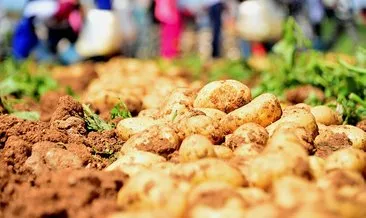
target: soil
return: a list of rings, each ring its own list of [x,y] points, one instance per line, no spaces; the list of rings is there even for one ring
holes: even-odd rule
[[[324,132],[325,133],[320,134],[315,140],[315,155],[322,158],[326,158],[327,157],[335,151],[340,150],[338,149],[346,148],[352,146],[352,143],[345,133],[335,133],[337,134]]]
[[[41,100],[42,121],[32,121],[24,120],[8,115],[0,115],[0,186],[1,190],[0,207],[0,217],[105,217],[109,213],[115,212],[118,208],[116,204],[116,195],[128,176],[120,172],[108,172],[100,171],[110,164],[122,146],[122,142],[118,140],[115,130],[100,132],[88,132],[85,126],[83,110],[81,104],[69,96],[53,92],[45,95]]]
[[[361,129],[366,132],[366,120],[363,120],[357,123],[357,127]]]

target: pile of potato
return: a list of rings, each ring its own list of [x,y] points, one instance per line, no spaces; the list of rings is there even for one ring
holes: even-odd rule
[[[113,214],[109,218],[142,217],[236,217],[254,218],[258,217],[279,218],[287,217],[302,218],[334,217],[357,218],[366,217],[366,132],[354,126],[342,125],[342,117],[327,106],[311,107],[305,104],[283,106],[273,94],[263,94],[253,99],[249,88],[240,82],[232,80],[214,81],[204,86],[190,83],[182,77],[161,74],[156,65],[148,62],[132,64],[121,70],[116,67],[122,63],[116,63],[115,72],[112,66],[100,74],[101,78],[92,84],[87,94],[88,100],[94,103],[108,102],[111,106],[114,100],[122,97],[131,109],[128,99],[135,99],[140,107],[134,109],[138,112],[138,116],[121,120],[117,125],[116,130],[121,140],[125,142],[120,152],[120,157],[105,170],[119,170],[129,175],[129,179],[120,191],[117,200],[122,209],[119,213]]]

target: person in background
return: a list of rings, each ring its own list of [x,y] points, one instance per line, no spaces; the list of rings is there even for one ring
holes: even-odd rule
[[[155,0],[155,9],[154,13],[156,18],[160,21],[160,53],[162,57],[169,59],[177,57],[179,53],[179,48],[180,40],[182,32],[182,18],[180,13],[178,9],[178,5],[176,0]]]
[[[322,0],[307,0],[306,3],[308,15],[312,28],[312,37],[313,45],[314,49],[320,50],[324,50],[326,49],[325,44],[321,38],[321,23],[324,18],[325,14],[325,9],[323,5]]]
[[[205,0],[205,6],[208,7],[208,14],[209,14],[212,31],[212,57],[216,58],[220,57],[221,53],[221,46],[222,18],[222,14],[224,9],[224,5],[223,0]]]
[[[76,41],[81,22],[74,21],[82,16],[77,15],[79,8],[78,2],[74,0],[61,0],[57,1],[53,0],[29,0],[26,4],[22,16],[15,29],[12,44],[12,54],[15,59],[20,60],[27,58],[36,47],[40,41],[36,33],[35,27],[37,22],[40,22],[47,27],[47,35],[46,46],[51,54],[55,55],[57,51],[57,45],[60,40],[64,38],[68,39],[72,44]],[[71,26],[69,21],[73,19],[74,20]]]

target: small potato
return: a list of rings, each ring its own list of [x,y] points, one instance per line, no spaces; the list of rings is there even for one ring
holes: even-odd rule
[[[245,105],[251,101],[251,93],[249,88],[245,85],[238,81],[232,80],[224,80],[220,81],[215,81],[208,84],[203,87],[199,92],[194,102],[194,108],[212,108],[220,110],[226,113],[228,113],[236,109]]]
[[[332,189],[336,190],[343,187],[349,187],[347,186],[358,187],[364,187],[365,183],[365,181],[360,173],[354,171],[346,170],[342,170],[344,169],[340,170],[333,170],[327,173],[323,176],[318,179],[317,182],[317,186],[320,188],[324,190],[328,190]]]
[[[179,133],[180,138],[183,139],[191,135],[197,134],[202,135],[208,138],[211,142],[215,144],[220,142],[223,138],[224,134],[218,120],[215,120],[210,117],[203,115],[202,115],[193,113],[183,117],[181,120],[177,121],[177,127],[179,130],[178,135]],[[198,112],[201,113],[203,112]]]
[[[226,115],[227,114],[219,110],[211,108],[195,108],[194,110],[200,111],[204,113],[207,116],[215,120],[218,120],[219,121],[223,119]]]
[[[238,191],[243,198],[246,203],[249,207],[263,203],[270,201],[270,195],[261,189],[253,187],[248,187],[250,188],[239,188]]]
[[[234,150],[238,147],[245,144],[256,143],[254,144],[265,145],[267,142],[268,138],[268,134],[265,128],[255,123],[246,123],[241,126],[232,133],[234,134],[227,135],[225,138],[225,146],[229,147],[230,149]]]
[[[338,133],[342,134],[342,133],[346,134],[349,139],[350,139],[352,143],[352,147],[360,149],[366,151],[366,132],[359,128],[354,126],[348,125],[337,125],[333,126],[330,126],[326,129],[334,133]]]
[[[246,212],[246,214],[245,218],[280,218],[284,217],[281,213],[281,209],[274,204],[275,203],[265,202],[267,203],[259,204],[249,208]]]
[[[201,184],[197,186],[191,190],[188,196],[187,204],[187,208],[185,212],[184,217],[191,218],[214,217],[244,217],[246,208],[246,203],[241,195],[235,188],[225,183],[211,182],[207,182]]]
[[[283,208],[290,209],[294,208],[300,205],[319,203],[321,202],[321,197],[322,193],[319,191],[315,185],[302,178],[293,176],[286,176],[276,180],[273,184],[272,190],[274,197],[274,202],[279,206]]]
[[[315,118],[316,122],[319,123],[326,125],[338,125],[342,123],[342,119],[341,115],[327,106],[323,106],[316,106],[311,108],[311,112]]]
[[[224,161],[219,159],[209,158],[201,159],[194,162],[178,164],[175,170],[171,174],[173,177],[185,180],[191,183],[195,184],[199,184],[204,182],[211,181],[225,182],[234,186],[242,186],[247,184],[245,179],[238,169],[230,165]]]
[[[154,118],[152,119],[156,118],[159,111],[159,109],[155,108],[151,108],[149,109],[145,109],[140,111],[138,115],[138,117],[145,117]]]
[[[136,134],[154,125],[158,124],[158,121],[155,120],[151,118],[145,117],[134,117],[132,118],[128,118],[121,120],[118,124],[116,128],[117,132],[118,135],[121,140],[126,141],[131,137]]]
[[[265,146],[255,143],[249,143],[247,144],[243,144],[235,149],[234,151],[234,155],[237,156],[245,157],[256,156],[260,154],[263,151],[264,147]]]
[[[323,176],[325,172],[324,166],[325,164],[325,160],[319,157],[315,156],[310,156],[309,159],[310,172],[312,177],[316,179],[317,179]]]
[[[217,157],[217,158],[222,159],[228,159],[232,158],[234,154],[233,154],[232,150],[224,146],[220,145],[214,145],[214,151]]]
[[[188,162],[208,157],[216,157],[216,156],[212,142],[204,136],[200,135],[191,135],[186,138],[182,143],[179,150],[179,158],[180,162]]]
[[[190,188],[189,184],[181,180],[175,179],[167,175],[160,172],[150,171],[145,171],[130,178],[120,191],[119,190],[117,201],[118,205],[128,211],[145,210],[151,210],[162,209],[175,216],[180,216],[183,212],[187,194]]]
[[[221,121],[221,125],[225,130],[225,132],[230,133],[234,132],[238,128],[243,124],[251,122],[256,123],[264,127],[269,125],[277,120],[281,117],[282,113],[281,107],[277,97],[271,94],[267,93],[268,94],[263,94],[259,96],[249,103],[231,112]]]
[[[118,159],[105,169],[106,171],[110,171],[119,170],[129,175],[130,176],[140,172],[140,171],[145,170],[154,165],[159,163],[163,163],[167,160],[163,157],[149,152],[141,151],[132,151],[128,153],[118,158]]]
[[[179,137],[174,128],[168,125],[155,125],[135,135],[128,140],[127,139],[126,143],[122,146],[121,151],[124,155],[125,154],[131,151],[137,151],[135,150],[146,151],[150,152],[166,157],[170,154],[179,149],[180,141]]]
[[[290,217],[293,218],[339,218],[339,215],[333,211],[328,209],[329,208],[324,208],[323,202],[321,203],[315,204],[311,204],[301,205],[300,208],[295,211]]]
[[[297,126],[304,129],[306,134],[301,137],[307,142],[312,143],[317,135],[318,135],[318,128],[314,117],[311,113],[306,110],[299,108],[291,108],[289,109],[284,110],[283,116],[277,121],[270,125],[266,128],[270,136],[271,136],[276,129],[281,125],[285,123],[292,123]]]
[[[334,152],[341,149],[350,147],[352,146],[352,142],[345,133],[335,133],[329,130],[329,127],[325,127],[320,128],[319,135],[315,138],[314,143],[315,151],[315,155],[322,158],[326,158]]]
[[[354,148],[347,148],[336,151],[329,156],[327,158],[325,162],[325,170],[329,171],[335,169],[342,169],[353,170],[358,172],[362,174],[363,172],[366,176],[366,154],[364,151]]]

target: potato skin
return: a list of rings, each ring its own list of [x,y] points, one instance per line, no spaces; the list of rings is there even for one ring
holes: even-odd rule
[[[166,157],[170,154],[178,150],[180,145],[181,141],[175,129],[169,125],[165,124],[163,125],[155,125],[135,135],[125,142],[121,149],[121,154],[125,154],[129,152],[138,150],[151,152]]]
[[[213,182],[207,182],[199,185],[193,188],[188,195],[187,206],[183,217],[191,218],[212,217],[213,213],[217,217],[244,217],[246,208],[246,203],[241,195],[235,188],[225,183]]]
[[[234,155],[236,156],[247,157],[256,156],[260,154],[263,150],[264,149],[264,145],[262,145],[255,143],[250,143],[246,144],[243,144],[238,147],[234,150]]]
[[[195,134],[195,135],[188,136],[186,139],[184,139],[180,147],[179,152],[179,158],[180,162],[188,162],[193,161],[204,158],[211,157],[216,157],[216,156],[212,142],[204,136]]]
[[[155,120],[151,118],[145,117],[134,117],[132,118],[127,118],[122,120],[118,123],[116,128],[117,132],[118,135],[121,140],[126,141],[131,137],[136,134],[154,125],[158,124],[158,121]]]
[[[323,176],[325,172],[324,166],[325,164],[325,160],[319,157],[315,156],[310,156],[309,159],[310,172],[312,177],[313,178],[317,179]]]
[[[346,134],[349,139],[350,139],[352,143],[352,147],[360,149],[364,151],[366,151],[366,132],[359,128],[354,126],[348,125],[331,125],[333,126],[328,126],[326,129],[334,133],[342,133]]]
[[[226,115],[227,114],[219,110],[212,108],[194,108],[194,110],[200,111],[204,113],[207,116],[215,120],[219,120],[218,121],[223,119]]]
[[[226,147],[227,146],[218,145],[214,145],[214,151],[217,157],[217,158],[222,159],[228,159],[232,158],[234,154],[233,154],[232,150]]]
[[[187,193],[190,188],[189,184],[183,181],[175,179],[163,173],[155,171],[144,171],[130,178],[120,191],[118,194],[117,203],[127,211],[146,210],[163,209],[176,216],[183,213]]]
[[[329,171],[335,169],[342,169],[353,170],[362,174],[362,173],[366,175],[366,154],[364,151],[354,148],[350,147],[352,148],[347,148],[336,151],[329,156],[327,158],[325,162],[325,170]]]
[[[311,112],[315,118],[316,122],[319,123],[326,125],[338,125],[342,123],[342,118],[338,113],[327,106],[322,105],[320,106],[316,106],[311,108]]]
[[[251,93],[249,88],[245,85],[238,81],[232,80],[224,80],[220,81],[215,81],[208,84],[203,87],[198,93],[196,98],[194,102],[194,108],[212,108],[220,110],[226,113],[228,113],[250,102],[251,100]]]
[[[253,143],[261,145],[265,145],[267,142],[269,136],[265,128],[255,123],[247,123],[242,125],[231,134],[227,135],[225,138],[225,146],[229,147],[230,149],[234,150],[238,147],[245,144]]]
[[[282,110],[279,101],[275,95],[267,93],[259,96],[254,99],[249,103],[231,112],[221,121],[221,125],[225,130],[225,132],[230,133],[234,132],[238,128],[242,125],[246,123],[253,122],[265,127],[276,121],[280,118],[282,114]]]
[[[225,182],[234,186],[243,186],[247,184],[247,182],[241,173],[238,169],[230,165],[226,162],[222,160],[214,158],[204,158],[206,159],[201,159],[193,162],[178,164],[175,169],[171,173],[171,175],[176,178],[185,180],[193,184],[198,184],[209,181]]]

